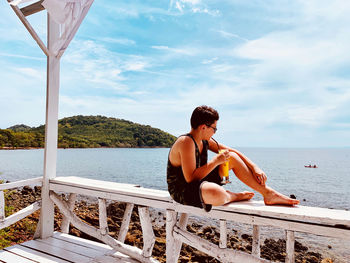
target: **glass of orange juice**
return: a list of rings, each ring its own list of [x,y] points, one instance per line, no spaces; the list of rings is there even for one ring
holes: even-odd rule
[[[219,174],[222,175],[222,182],[220,183],[225,184],[230,183],[229,178],[229,162],[227,161],[225,162],[219,166]],[[221,153],[225,151],[226,150],[219,150],[219,153]]]

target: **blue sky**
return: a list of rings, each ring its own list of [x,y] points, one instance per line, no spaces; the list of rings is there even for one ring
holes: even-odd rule
[[[350,146],[350,28],[350,1],[282,1],[242,1],[228,0],[224,1],[182,0],[160,1],[137,1],[95,0],[79,31],[62,58],[61,65],[60,118],[75,115],[101,115],[125,119],[159,128],[177,136],[189,131],[189,117],[196,106],[204,104],[211,105],[219,111],[220,117],[216,138],[227,145],[239,147],[337,147]],[[0,8],[0,77],[2,81],[0,101],[0,129],[21,123],[33,126],[43,124],[45,120],[46,58],[9,6],[6,1],[0,1]],[[45,11],[28,18],[42,39],[46,40]]]

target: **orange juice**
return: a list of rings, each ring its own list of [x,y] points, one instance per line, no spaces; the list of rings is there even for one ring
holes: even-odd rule
[[[228,183],[229,181],[229,163],[227,160],[226,162],[220,165],[219,168],[219,174],[222,175],[223,179],[223,183]],[[221,153],[225,151],[226,150],[219,150],[219,153]]]

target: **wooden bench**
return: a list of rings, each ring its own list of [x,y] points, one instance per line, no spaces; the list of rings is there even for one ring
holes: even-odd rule
[[[58,177],[50,181],[50,197],[65,216],[66,225],[70,222],[83,231],[91,231],[91,229],[82,227],[72,213],[73,198],[67,203],[61,200],[55,192],[61,192],[70,193],[74,198],[76,194],[92,196],[99,198],[100,212],[100,231],[95,233],[95,237],[117,249],[121,249],[125,238],[134,204],[138,205],[141,224],[143,233],[144,245],[143,250],[137,260],[150,259],[155,240],[149,215],[148,207],[166,209],[167,262],[177,262],[182,243],[186,243],[214,257],[223,262],[269,262],[260,258],[260,226],[272,226],[286,230],[287,250],[286,262],[294,262],[294,231],[339,238],[350,239],[350,212],[341,210],[302,206],[291,207],[279,206],[267,206],[261,201],[248,201],[232,203],[227,205],[215,207],[208,213],[201,209],[189,206],[185,206],[175,202],[171,199],[167,191],[145,188],[130,184],[123,184],[76,177]],[[226,248],[227,239],[226,226],[226,220],[253,225],[253,238],[252,255]],[[189,214],[199,216],[207,217],[220,220],[220,244],[217,246],[185,230]],[[126,209],[117,242],[107,238],[107,230],[105,202],[106,199],[127,203]],[[127,251],[128,247],[124,247],[121,252],[128,255]],[[180,215],[178,220],[178,212]]]

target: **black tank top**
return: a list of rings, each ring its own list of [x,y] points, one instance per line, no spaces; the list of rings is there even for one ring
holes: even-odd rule
[[[167,174],[167,178],[168,190],[172,198],[176,201],[183,204],[185,203],[184,196],[184,192],[189,183],[186,182],[181,166],[176,167],[172,165],[168,155]],[[198,168],[206,164],[208,159],[208,152],[209,144],[207,140],[202,140],[203,146],[202,152],[200,154],[198,146],[195,141],[191,134],[180,135],[190,137],[193,141],[195,145],[196,163],[196,167]],[[170,155],[171,148],[169,152]]]

